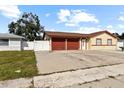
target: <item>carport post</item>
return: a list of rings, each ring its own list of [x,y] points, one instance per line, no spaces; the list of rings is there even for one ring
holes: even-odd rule
[[[88,39],[86,37],[85,44],[85,49],[88,50],[88,46],[87,48],[88,44],[87,43]]]
[[[52,38],[50,38],[49,41],[49,51],[52,51]]]
[[[79,43],[80,46],[78,47],[80,47],[79,50],[82,50],[82,38],[80,38]]]
[[[65,39],[65,50],[67,50],[67,39]]]

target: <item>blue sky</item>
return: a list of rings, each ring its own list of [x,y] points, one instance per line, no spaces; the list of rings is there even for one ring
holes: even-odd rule
[[[75,32],[80,33],[89,33],[102,30],[107,30],[111,32],[116,32],[120,33],[124,32],[124,6],[120,6],[114,5],[116,6],[112,6],[102,5],[104,6],[96,5],[98,6],[92,5],[71,5],[65,6],[67,5],[62,6],[60,5],[56,6],[52,5],[51,6],[41,5],[26,5],[28,6],[23,5],[15,6],[17,5],[13,6],[0,6],[0,31],[1,33],[5,33],[8,32],[8,25],[11,21],[16,20],[24,13],[22,12],[31,12],[34,14],[38,15],[41,23],[41,25],[45,26],[45,30],[56,31]]]

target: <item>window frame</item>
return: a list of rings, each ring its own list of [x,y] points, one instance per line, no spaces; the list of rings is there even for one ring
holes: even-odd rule
[[[107,40],[107,45],[110,46],[112,45],[112,39],[108,39]],[[110,40],[111,40],[111,43],[108,42]]]
[[[9,46],[9,39],[0,39],[0,46]]]
[[[96,45],[98,46],[102,45],[102,39],[100,38],[96,38]],[[100,42],[99,44],[97,40],[100,40]]]

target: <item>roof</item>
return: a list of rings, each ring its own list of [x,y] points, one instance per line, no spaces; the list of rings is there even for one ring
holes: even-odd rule
[[[106,31],[100,31],[92,33],[89,34],[88,37],[94,37],[104,33],[106,33],[115,38],[118,38],[116,36],[109,32],[110,31],[104,30]]]
[[[56,38],[54,37],[65,38],[81,38],[82,36],[83,35],[79,33],[75,33],[63,32],[55,32],[45,31],[45,35],[46,34],[51,37],[52,37]],[[85,34],[84,36],[86,36]]]
[[[121,40],[124,40],[124,37],[120,36],[117,37]]]
[[[100,31],[88,34],[75,33],[63,32],[55,32],[45,31],[45,35],[46,34],[51,37],[58,38],[56,37],[63,38],[91,38],[97,36],[101,34],[106,33],[112,36],[112,37],[117,38],[116,36],[111,33],[107,31]]]
[[[0,33],[0,38],[7,38],[5,39],[10,38],[20,38],[20,39],[24,37],[16,35],[13,34],[5,33]]]

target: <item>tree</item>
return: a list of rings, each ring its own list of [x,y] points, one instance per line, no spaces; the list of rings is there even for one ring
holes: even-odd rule
[[[120,35],[120,39],[124,39],[124,32]]]
[[[39,37],[42,31],[43,33],[44,29],[44,26],[42,26],[40,25],[40,21],[37,15],[36,14],[28,13],[24,13],[16,22],[12,22],[8,25],[9,31],[9,33],[11,33],[25,37],[26,40],[31,41],[36,40],[38,37],[39,39]]]
[[[120,35],[123,37],[124,37],[124,32]]]
[[[118,33],[114,33],[112,34],[118,37],[120,36]]]

